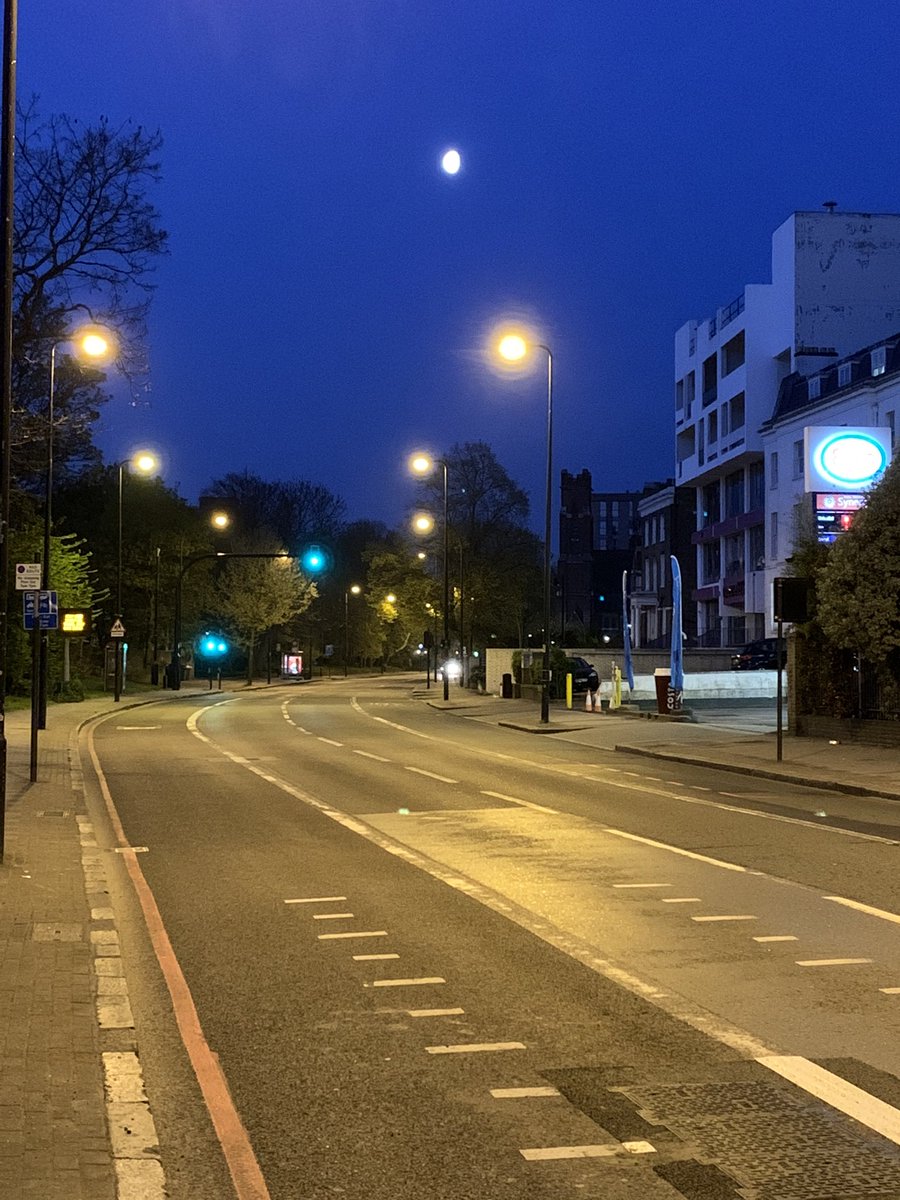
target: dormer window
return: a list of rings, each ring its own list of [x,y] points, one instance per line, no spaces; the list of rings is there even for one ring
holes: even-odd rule
[[[838,366],[838,386],[843,387],[850,384],[852,375],[852,363],[843,363]]]
[[[818,376],[814,376],[808,379],[808,396],[809,400],[814,400],[820,398],[821,392],[821,378]]]
[[[871,370],[872,377],[883,375],[886,369],[886,347],[882,346],[874,349],[870,352]]]

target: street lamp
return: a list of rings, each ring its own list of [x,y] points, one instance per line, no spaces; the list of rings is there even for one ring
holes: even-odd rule
[[[344,666],[344,676],[347,677],[348,673],[348,667],[350,643],[349,634],[349,597],[351,594],[356,596],[360,594],[362,590],[359,585],[353,584],[349,589],[345,591],[345,643]]]
[[[109,331],[97,325],[86,325],[71,333],[57,339],[51,345],[50,352],[47,420],[47,449],[41,583],[42,590],[50,590],[50,555],[54,458],[54,444],[56,353],[58,346],[71,344],[76,352],[76,357],[101,362],[108,361],[116,354],[116,341]],[[46,728],[49,659],[48,630],[42,630],[40,636],[40,654],[38,700],[38,729]]]
[[[430,474],[436,466],[440,466],[442,473],[443,495],[443,661],[442,677],[444,702],[449,700],[449,683],[446,665],[450,655],[449,622],[449,569],[448,550],[449,546],[448,493],[448,467],[445,459],[435,459],[425,453],[420,452],[413,455],[409,461],[410,468],[415,474],[422,476]],[[433,519],[429,528],[422,528],[418,523],[424,514],[420,514],[414,521],[414,527],[421,532],[429,532],[433,525]]]
[[[541,696],[541,724],[549,723],[549,695],[551,636],[550,632],[551,614],[551,557],[552,455],[553,355],[548,345],[531,339],[529,335],[519,330],[506,329],[497,332],[493,340],[498,355],[503,362],[512,366],[525,366],[535,349],[543,351],[547,357],[547,423],[545,527],[543,573],[543,603],[544,645]]]
[[[118,473],[117,506],[117,562],[116,585],[116,621],[121,624],[122,613],[123,553],[123,495],[124,467],[129,466],[139,474],[148,475],[154,472],[159,466],[159,458],[150,451],[144,450],[135,453],[131,458],[123,460],[116,464]],[[123,678],[123,659],[122,650],[124,639],[124,632],[115,638],[115,656],[114,701],[118,703],[121,697]]]

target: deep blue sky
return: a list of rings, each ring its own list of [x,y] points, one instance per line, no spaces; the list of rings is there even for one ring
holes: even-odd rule
[[[532,496],[533,524],[541,526],[546,433],[542,378],[510,384],[486,372],[476,351],[493,316],[512,308],[534,313],[555,353],[556,470],[590,468],[596,489],[631,489],[672,472],[672,334],[681,323],[731,300],[745,283],[769,280],[770,232],[792,212],[835,199],[843,209],[900,211],[900,63],[895,0],[856,3],[768,0],[697,5],[694,1],[510,0],[118,0],[20,0],[19,96],[40,95],[42,112],[136,121],[162,132],[164,181],[154,195],[171,236],[171,255],[159,265],[150,330],[151,392],[136,406],[121,395],[107,407],[98,439],[110,459],[151,442],[165,455],[165,479],[193,501],[213,477],[246,468],[267,478],[308,478],[343,495],[352,516],[398,521],[413,499],[402,464],[407,450],[483,438]],[[451,144],[462,151],[465,169],[452,180],[438,170],[439,154]]]

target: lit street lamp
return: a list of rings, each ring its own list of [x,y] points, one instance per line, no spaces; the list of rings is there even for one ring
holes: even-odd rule
[[[50,556],[54,459],[54,445],[56,354],[58,346],[69,344],[75,349],[77,357],[98,362],[108,361],[116,353],[116,343],[112,334],[101,326],[87,325],[53,342],[50,349],[49,378],[47,418],[47,459],[46,464],[41,589],[50,589]],[[42,630],[40,634],[40,655],[38,701],[38,728],[46,729],[49,657],[48,630]]]
[[[118,472],[117,513],[117,563],[116,586],[116,621],[120,624],[122,619],[123,547],[123,495],[124,469],[127,465],[140,474],[149,475],[158,468],[159,462],[158,457],[148,451],[139,451],[131,457],[116,464]],[[114,702],[120,702],[123,680],[123,634],[114,638],[115,645]]]
[[[362,588],[355,584],[345,591],[345,643],[344,666],[344,676],[347,677],[348,673],[349,652],[350,648],[349,627],[349,597],[351,594],[355,596],[360,595]]]
[[[495,338],[496,352],[503,361],[511,365],[524,365],[534,349],[545,351],[547,358],[547,423],[545,524],[543,574],[543,606],[544,644],[541,695],[541,724],[549,723],[549,700],[551,633],[551,555],[552,457],[553,355],[547,344],[534,341],[521,332],[507,330]]]
[[[446,665],[450,655],[449,620],[449,572],[448,549],[449,545],[448,494],[448,467],[445,459],[435,459],[424,453],[416,453],[409,461],[410,469],[416,474],[422,476],[429,474],[439,465],[442,470],[443,496],[443,661],[442,677],[444,702],[449,700],[449,681]],[[433,525],[433,519],[430,526],[423,528],[419,523],[423,514],[414,520],[414,526],[420,532],[429,532]]]

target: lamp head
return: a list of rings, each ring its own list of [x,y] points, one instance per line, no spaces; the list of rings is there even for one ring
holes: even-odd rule
[[[413,517],[412,526],[415,532],[419,534],[427,534],[433,531],[435,523],[433,518],[430,514],[423,512],[419,512]]]
[[[422,476],[431,473],[435,466],[435,460],[430,454],[423,452],[417,452],[410,457],[409,462],[409,468],[415,474]]]
[[[92,324],[81,327],[71,337],[72,344],[77,348],[79,355],[96,361],[108,361],[115,357],[118,348],[116,340],[111,331],[102,326]]]

